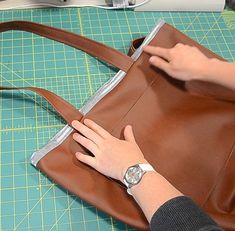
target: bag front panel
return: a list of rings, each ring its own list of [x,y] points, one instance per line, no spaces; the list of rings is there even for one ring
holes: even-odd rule
[[[131,68],[124,79],[89,112],[86,116],[102,126],[118,138],[122,138],[123,127],[129,124],[133,125],[137,141],[146,157],[156,168],[162,174],[174,185],[201,205],[205,202],[211,191],[217,182],[217,178],[225,165],[231,151],[234,142],[235,122],[235,108],[233,103],[211,99],[204,97],[191,95],[186,89],[184,82],[174,80],[162,72],[150,66],[148,61],[149,57],[144,52]],[[148,224],[142,212],[134,201],[118,183],[103,176],[92,169],[78,162],[74,157],[74,153],[83,149],[73,140],[71,135],[67,140],[39,162],[39,167],[58,183],[83,199],[124,222],[143,230],[148,228]],[[178,41],[198,46],[209,56],[213,54],[196,43],[165,25],[150,44],[168,47],[173,47]],[[62,160],[54,162],[58,155]],[[222,201],[216,201],[219,205]],[[212,210],[217,209],[213,206]]]

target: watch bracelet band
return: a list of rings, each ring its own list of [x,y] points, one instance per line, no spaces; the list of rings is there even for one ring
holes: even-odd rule
[[[143,171],[147,172],[150,171],[155,171],[153,167],[149,164],[139,164],[139,165]]]

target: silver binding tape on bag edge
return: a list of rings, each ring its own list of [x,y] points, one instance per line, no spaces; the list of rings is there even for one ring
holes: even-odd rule
[[[104,84],[88,101],[80,110],[81,114],[86,115],[99,101],[113,89],[117,86],[126,75],[127,74],[123,71],[119,71],[116,75]],[[62,129],[52,138],[49,141],[46,145],[39,150],[33,153],[31,157],[31,163],[36,167],[37,163],[46,155],[52,150],[56,148],[58,146],[72,133],[73,129],[73,128],[68,125],[67,125]],[[132,56],[132,60],[137,60],[143,51],[143,47],[150,43],[150,42],[155,36],[159,31],[164,24],[165,23],[163,20],[159,20],[155,27],[154,28],[146,37],[143,43],[142,44],[135,52]]]

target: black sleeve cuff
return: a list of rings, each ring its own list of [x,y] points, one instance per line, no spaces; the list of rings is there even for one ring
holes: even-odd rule
[[[150,225],[152,231],[168,231],[166,230],[173,231],[194,231],[198,230],[203,231],[221,231],[222,229],[204,212],[189,198],[184,196],[180,196],[172,199],[163,204],[160,208],[156,211],[151,220]]]

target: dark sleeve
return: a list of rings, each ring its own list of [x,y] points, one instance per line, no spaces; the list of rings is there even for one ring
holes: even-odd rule
[[[221,231],[222,229],[204,212],[189,198],[184,196],[180,196],[172,199],[168,201],[164,204],[156,211],[151,220],[150,225],[152,231],[192,231]]]

